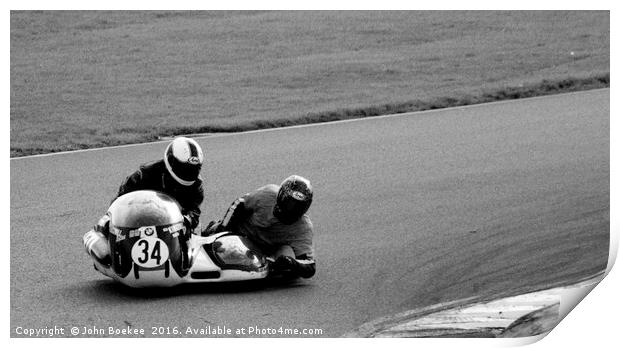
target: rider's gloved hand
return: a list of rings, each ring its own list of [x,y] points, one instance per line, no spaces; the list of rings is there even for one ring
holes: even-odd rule
[[[295,268],[297,263],[295,259],[289,256],[282,255],[277,258],[271,265],[272,270],[278,272],[289,271],[293,271]]]
[[[310,278],[314,275],[316,271],[315,264],[313,260],[304,260],[306,259],[298,260],[289,256],[282,255],[278,257],[275,261],[271,263],[270,267],[271,271],[276,273],[280,273],[288,277],[295,277]]]

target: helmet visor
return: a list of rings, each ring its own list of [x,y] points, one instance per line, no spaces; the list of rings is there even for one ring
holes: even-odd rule
[[[184,181],[191,182],[195,181],[198,177],[201,169],[201,164],[199,163],[194,164],[180,161],[170,152],[167,156],[167,161],[170,167],[171,172],[177,177]]]
[[[284,195],[277,203],[274,209],[274,215],[284,223],[291,223],[299,219],[308,210],[310,203],[309,201],[304,201],[296,199],[288,195]]]

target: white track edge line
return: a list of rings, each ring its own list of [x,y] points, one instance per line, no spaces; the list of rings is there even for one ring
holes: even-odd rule
[[[220,137],[275,131],[299,128],[321,126],[344,123],[370,120],[374,120],[391,117],[401,117],[432,113],[443,111],[468,109],[488,105],[507,104],[527,100],[535,100],[545,98],[554,98],[574,94],[580,94],[603,90],[611,88],[607,87],[582,91],[578,91],[540,96],[504,100],[450,107],[394,114],[390,114],[355,118],[333,121],[312,123],[282,127],[278,127],[238,132],[223,132],[204,135],[192,136],[193,139],[200,139]],[[62,155],[86,152],[138,146],[169,142],[170,138],[166,140],[159,140],[148,142],[102,147],[55,152],[10,158],[11,161],[58,155]],[[191,137],[191,134],[186,135]]]

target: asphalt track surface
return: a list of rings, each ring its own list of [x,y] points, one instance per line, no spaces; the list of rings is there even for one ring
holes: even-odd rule
[[[294,172],[310,178],[317,192],[309,214],[314,223],[318,272],[314,278],[289,284],[254,283],[208,286],[186,286],[169,290],[129,290],[96,273],[82,247],[81,237],[105,211],[120,182],[141,163],[162,157],[166,142],[11,160],[11,287],[11,336],[17,336],[16,328],[66,327],[95,328],[142,328],[149,337],[155,327],[186,329],[225,326],[234,330],[247,327],[321,329],[321,336],[338,337],[375,318],[436,303],[475,296],[485,298],[568,283],[606,268],[609,245],[609,138],[610,100],[609,89],[584,92],[347,122],[199,138],[208,160],[203,170],[207,195],[203,208],[202,222],[221,217],[234,198],[267,183],[277,183]]]

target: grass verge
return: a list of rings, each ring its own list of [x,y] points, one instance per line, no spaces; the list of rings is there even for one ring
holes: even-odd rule
[[[517,99],[601,88],[606,88],[610,86],[610,73],[585,78],[568,78],[554,81],[544,80],[538,84],[506,88],[501,90],[487,91],[479,95],[466,95],[454,97],[443,97],[426,100],[415,100],[401,103],[377,105],[372,105],[365,107],[349,109],[342,109],[308,114],[297,118],[284,118],[280,119],[251,121],[229,126],[181,127],[167,130],[159,137],[168,137],[183,134],[188,135],[195,134],[250,131],[255,130],[334,121],[350,119],[411,112],[478,104],[496,101]]]
[[[505,100],[517,99],[602,88],[608,88],[610,84],[610,74],[606,73],[584,78],[568,78],[557,80],[544,80],[536,84],[511,87],[474,94],[457,96],[447,96],[425,100],[421,99],[398,103],[385,104],[354,108],[348,108],[311,113],[295,118],[283,118],[267,120],[256,120],[243,122],[233,125],[212,125],[192,127],[170,127],[141,131],[137,129],[124,129],[128,136],[122,139],[115,139],[111,142],[104,139],[95,144],[76,144],[54,148],[31,148],[25,149],[11,146],[11,157],[19,157],[45,153],[111,146],[153,141],[178,135],[189,135],[213,133],[229,133],[325,122],[411,112],[429,110],[484,103]]]

